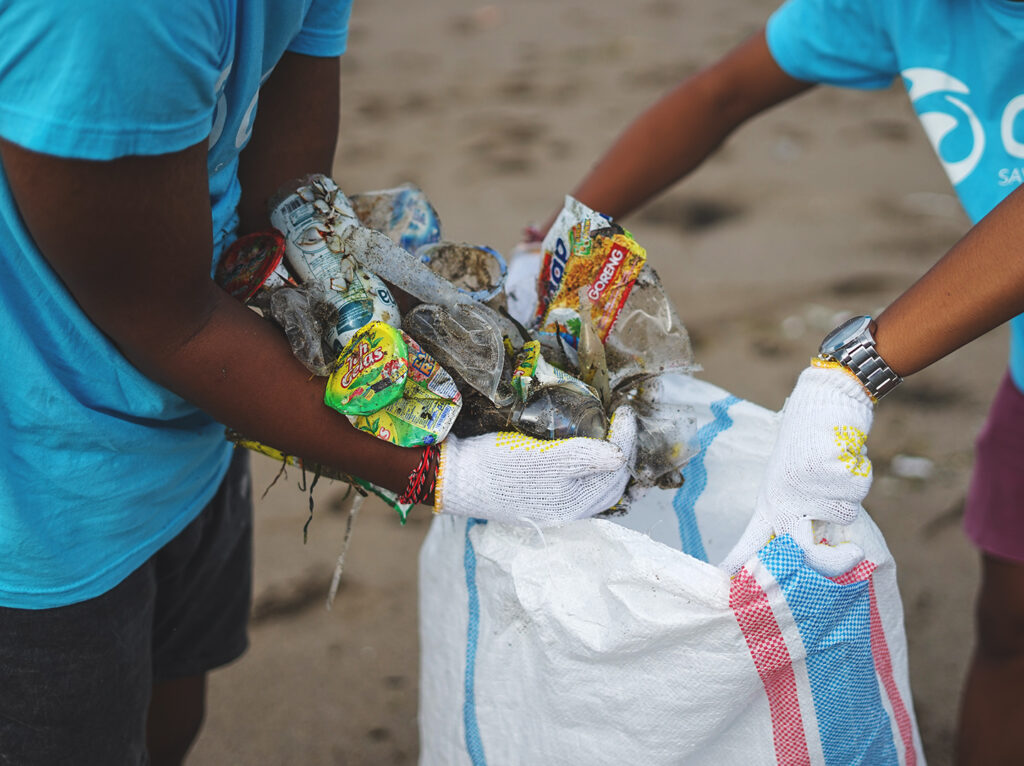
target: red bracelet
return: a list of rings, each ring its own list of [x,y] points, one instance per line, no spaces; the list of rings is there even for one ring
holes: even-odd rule
[[[436,479],[439,450],[439,446],[435,444],[425,447],[421,459],[409,476],[407,488],[396,501],[401,504],[414,504],[425,503],[433,493]]]

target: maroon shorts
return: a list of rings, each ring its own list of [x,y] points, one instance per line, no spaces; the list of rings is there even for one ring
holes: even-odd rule
[[[975,464],[965,508],[964,528],[967,535],[983,552],[999,558],[1024,563],[1024,396],[1007,372],[998,390],[985,423],[976,441]]]

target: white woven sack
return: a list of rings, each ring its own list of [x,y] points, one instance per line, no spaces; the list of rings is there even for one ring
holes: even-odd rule
[[[777,538],[763,548],[732,581],[714,565],[736,541],[752,511],[755,492],[777,428],[778,416],[700,380],[679,376],[674,397],[693,406],[700,450],[686,467],[681,490],[652,492],[624,517],[583,521],[542,531],[440,516],[434,521],[420,557],[421,688],[420,693],[421,766],[580,764],[708,765],[831,764],[924,764],[908,683],[905,633],[894,563],[878,529],[864,511],[850,528],[821,530],[833,542],[846,538],[863,546],[867,560],[846,576],[830,580],[807,568],[790,537]]]

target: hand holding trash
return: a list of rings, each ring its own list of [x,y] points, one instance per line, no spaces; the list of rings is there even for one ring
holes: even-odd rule
[[[540,440],[515,432],[490,433],[462,439],[450,434],[442,444],[434,506],[437,512],[522,524],[531,521],[541,526],[552,525],[589,517],[611,508],[622,496],[630,476],[629,466],[635,448],[637,431],[636,418],[631,408],[622,406],[613,414],[607,440],[579,437],[554,440]]]
[[[850,543],[835,545],[815,544],[812,520],[818,520],[846,526],[856,518],[860,504],[871,486],[872,468],[865,449],[865,441],[872,422],[873,404],[866,391],[851,373],[830,362],[815,360],[802,374],[784,406],[781,427],[760,488],[753,517],[741,538],[719,566],[732,575],[774,535],[790,534],[804,552],[808,565],[827,576],[835,576],[849,570],[864,557],[860,548]]]

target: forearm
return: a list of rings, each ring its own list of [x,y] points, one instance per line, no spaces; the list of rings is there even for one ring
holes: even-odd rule
[[[331,175],[339,127],[339,58],[316,58],[286,52],[260,91],[259,106],[250,141],[241,154],[239,164],[239,180],[243,191],[239,204],[240,234],[268,228],[267,203],[271,195],[289,180],[313,173]]]
[[[310,462],[327,465],[401,493],[410,472],[420,458],[420,451],[395,446],[353,428],[345,417],[324,405],[325,379],[314,377],[295,359],[281,330],[226,295],[211,283],[208,296],[209,310],[193,335],[179,345],[158,354],[153,351],[158,346],[137,335],[122,351],[141,371],[243,435]],[[160,330],[161,321],[151,321],[149,330],[158,338],[171,334]],[[167,317],[167,325],[180,324],[180,318]]]
[[[895,371],[904,376],[913,374],[1020,313],[1024,312],[1024,239],[1024,189],[1017,189],[980,222],[919,280],[891,304],[877,319],[875,335],[879,352]]]
[[[719,61],[683,82],[631,123],[572,193],[576,198],[593,208],[616,218],[624,216],[693,170],[718,147],[735,128],[752,116],[808,88],[810,84],[791,79],[775,63],[760,32]]]

